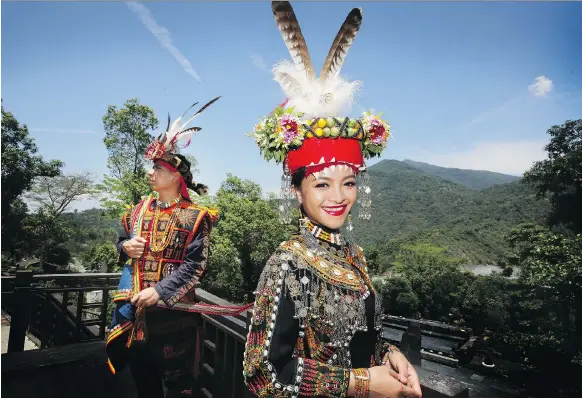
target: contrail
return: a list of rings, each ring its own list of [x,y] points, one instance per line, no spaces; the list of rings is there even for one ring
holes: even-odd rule
[[[49,128],[37,128],[33,127],[28,129],[31,132],[49,133],[62,134],[76,134],[87,135],[96,134],[98,133],[92,130],[78,129]]]
[[[127,7],[138,16],[143,24],[156,38],[160,43],[180,64],[186,72],[199,82],[202,82],[202,80],[193,68],[190,62],[172,43],[171,34],[165,27],[161,26],[156,22],[148,8],[138,2],[126,2]]]

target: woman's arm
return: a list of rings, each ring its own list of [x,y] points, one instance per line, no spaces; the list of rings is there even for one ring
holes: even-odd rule
[[[261,275],[256,293],[256,299],[244,357],[244,368],[243,372],[245,383],[255,395],[263,397],[307,397],[312,396],[335,397],[346,397],[349,390],[351,376],[350,369],[336,367],[310,359],[293,357],[295,347],[304,337],[300,328],[298,319],[294,318],[295,312],[294,303],[287,291],[285,279],[289,276],[295,278],[292,261],[285,260],[280,252],[271,257]]]

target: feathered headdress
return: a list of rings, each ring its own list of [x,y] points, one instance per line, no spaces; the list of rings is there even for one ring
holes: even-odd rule
[[[158,136],[147,148],[145,156],[147,160],[154,160],[162,158],[167,153],[179,153],[178,142],[187,138],[189,140],[180,148],[185,148],[190,144],[192,135],[202,130],[202,127],[192,127],[186,128],[186,126],[206,109],[221,97],[219,96],[210,101],[201,108],[189,119],[185,123],[180,123],[188,111],[198,104],[198,102],[194,103],[183,115],[171,123],[170,115],[168,113],[168,122],[166,131]]]
[[[386,142],[390,135],[390,126],[378,116],[366,112],[361,118],[355,119],[339,115],[350,107],[362,84],[358,81],[350,82],[339,76],[347,54],[362,24],[362,10],[357,8],[351,10],[336,36],[317,79],[307,47],[295,14],[289,2],[274,1],[272,5],[273,15],[292,58],[292,62],[286,60],[280,62],[273,67],[274,80],[278,82],[288,99],[259,123],[250,135],[254,137],[264,157],[268,160],[275,159],[276,162],[285,164],[291,173],[302,167],[309,167],[313,172],[335,164],[346,164],[358,171],[365,169],[363,158],[378,156],[386,146]]]
[[[275,20],[291,55],[293,62],[285,60],[277,64],[273,69],[275,79],[280,85],[289,100],[287,106],[295,108],[295,112],[302,112],[306,118],[317,116],[321,117],[336,116],[344,109],[346,105],[350,106],[362,82],[348,82],[339,75],[348,51],[360,28],[362,20],[362,14],[361,9],[353,9],[348,15],[340,29],[330,49],[319,77],[316,79],[315,72],[308,50],[297,19],[289,2],[272,2],[272,8]]]

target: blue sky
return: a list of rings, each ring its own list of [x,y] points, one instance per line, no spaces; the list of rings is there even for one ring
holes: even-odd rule
[[[98,177],[107,172],[102,119],[109,104],[120,106],[133,96],[154,109],[164,128],[168,111],[175,118],[195,101],[206,101],[220,94],[224,97],[196,120],[203,129],[184,152],[197,156],[200,172],[198,179],[216,190],[229,172],[258,182],[267,190],[276,190],[280,180],[280,167],[262,160],[252,139],[245,136],[256,122],[285,98],[268,71],[274,63],[289,56],[272,16],[269,3],[144,2],[131,5],[120,2],[2,3],[2,99],[5,108],[28,126],[45,158],[64,160],[67,172],[91,171]],[[520,174],[542,156],[548,127],[582,115],[582,53],[580,49],[582,3],[456,3],[403,3],[301,2],[293,4],[317,71],[321,66],[340,25],[352,7],[363,7],[363,25],[347,57],[343,73],[365,85],[352,114],[371,108],[382,112],[393,128],[393,137],[382,159],[411,159],[446,166]]]

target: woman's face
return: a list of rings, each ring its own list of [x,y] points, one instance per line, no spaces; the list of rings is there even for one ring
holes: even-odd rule
[[[295,193],[307,216],[314,221],[331,229],[338,229],[343,225],[348,214],[357,197],[357,190],[355,174],[352,168],[344,165],[338,165],[340,166],[330,167],[318,173],[310,175],[302,180],[300,189],[295,189]]]
[[[151,185],[153,190],[157,192],[164,191],[177,186],[179,187],[178,173],[170,171],[170,170],[156,162],[153,167],[148,173]]]

